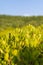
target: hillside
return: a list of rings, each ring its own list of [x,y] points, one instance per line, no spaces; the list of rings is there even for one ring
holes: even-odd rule
[[[43,16],[12,16],[4,15],[0,15],[0,29],[2,29],[8,27],[15,27],[13,28],[17,27],[21,27],[26,25],[31,24],[35,26],[37,26],[41,24],[43,24]]]

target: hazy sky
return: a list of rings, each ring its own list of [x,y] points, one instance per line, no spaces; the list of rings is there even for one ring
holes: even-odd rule
[[[43,15],[43,0],[0,0],[0,14],[4,14],[13,15],[27,15],[25,16],[30,15]]]

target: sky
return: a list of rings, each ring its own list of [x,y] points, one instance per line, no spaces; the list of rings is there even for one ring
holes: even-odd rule
[[[28,16],[37,15],[35,16],[39,15],[43,15],[43,0],[0,0],[0,14],[4,15],[2,14],[7,15],[17,15],[24,16]]]

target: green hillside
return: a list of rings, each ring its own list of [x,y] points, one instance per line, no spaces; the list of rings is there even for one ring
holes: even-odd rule
[[[37,26],[41,24],[43,24],[43,16],[12,16],[4,15],[0,15],[0,29],[2,29],[8,27],[20,27],[30,24]]]

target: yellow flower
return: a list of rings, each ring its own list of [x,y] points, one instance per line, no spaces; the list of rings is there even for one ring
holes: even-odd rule
[[[13,50],[12,54],[16,56],[18,55],[18,50],[14,49],[16,50]]]
[[[3,53],[3,51],[0,47],[0,52]]]
[[[7,61],[8,61],[9,55],[8,53],[5,53],[4,59]]]
[[[29,40],[27,39],[25,39],[25,44],[28,48],[29,46]]]
[[[7,43],[3,40],[2,43],[4,45]]]
[[[16,41],[19,41],[19,39],[20,38],[16,37]]]

